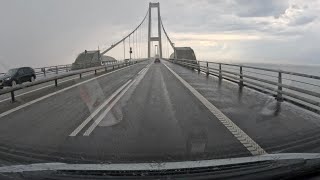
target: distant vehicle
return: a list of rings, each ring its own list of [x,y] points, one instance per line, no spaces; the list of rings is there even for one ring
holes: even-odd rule
[[[154,64],[155,63],[160,63],[160,59],[159,58],[155,58]]]
[[[32,68],[28,67],[20,67],[22,68],[18,68],[10,69],[4,76],[0,77],[0,89],[1,89],[6,86],[14,86],[18,84],[21,84],[25,82],[32,82],[36,79],[36,75],[34,70]]]

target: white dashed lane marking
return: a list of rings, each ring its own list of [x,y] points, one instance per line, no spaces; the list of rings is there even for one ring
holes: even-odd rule
[[[133,80],[132,81],[112,102],[99,116],[93,123],[85,132],[83,135],[84,136],[89,136],[102,120],[109,112],[114,106],[124,95],[135,82],[138,84],[143,78],[148,70],[150,66],[150,63],[148,66],[138,73],[139,74],[137,78]]]
[[[104,103],[100,106],[88,117],[68,136],[75,136],[90,122],[102,109],[103,108],[108,104],[110,103],[112,99],[124,89],[132,80],[130,80],[128,81],[113,93]]]

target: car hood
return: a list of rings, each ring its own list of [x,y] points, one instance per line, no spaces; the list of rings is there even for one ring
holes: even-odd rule
[[[224,166],[233,165],[237,165],[270,161],[287,161],[294,160],[303,161],[302,165],[306,164],[305,161],[310,160],[320,160],[320,153],[283,153],[281,154],[269,154],[257,156],[223,159],[208,160],[192,161],[174,162],[152,163],[145,163],[111,164],[71,164],[55,162],[53,163],[43,163],[22,165],[4,166],[0,167],[0,173],[17,173],[21,172],[42,171],[57,171],[61,170],[63,171],[67,170],[76,171],[126,171],[152,171],[175,170],[192,169],[209,167],[218,168]]]

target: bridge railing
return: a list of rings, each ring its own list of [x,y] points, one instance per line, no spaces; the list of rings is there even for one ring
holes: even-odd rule
[[[320,76],[318,76],[302,73],[257,67],[245,65],[222,63],[203,61],[180,59],[170,59],[169,61],[194,69],[207,75],[212,75],[217,77],[220,79],[225,79],[237,83],[240,87],[245,86],[273,95],[279,101],[286,100],[298,105],[300,105],[313,111],[320,112]]]
[[[0,90],[0,95],[11,93],[11,101],[14,102],[15,100],[15,91],[23,89],[29,87],[45,83],[54,81],[57,88],[58,84],[58,80],[61,79],[72,76],[79,75],[80,80],[82,78],[82,74],[90,72],[95,72],[93,73],[97,74],[97,71],[102,70],[106,71],[118,69],[123,67],[132,65],[141,62],[146,60],[144,59],[140,60],[122,61],[120,61],[116,62],[118,63],[106,64],[102,66],[94,67],[85,69],[70,71],[66,72],[62,74],[57,74],[51,77],[44,78],[37,81],[22,84]],[[57,67],[59,66],[54,66]]]
[[[35,72],[37,76],[38,77],[43,78],[58,74],[64,73],[68,72],[72,70],[72,64],[66,64],[66,65],[48,66],[46,67],[34,68]],[[103,66],[103,65],[95,63],[86,63],[84,64],[79,64],[75,66],[78,66],[74,69],[82,69],[90,67],[99,66]],[[115,64],[123,61],[119,61],[117,62],[108,62],[104,64],[106,65]]]

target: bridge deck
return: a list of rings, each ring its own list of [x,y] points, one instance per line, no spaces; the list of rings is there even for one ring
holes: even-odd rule
[[[308,152],[319,152],[319,145],[318,138],[320,116],[285,102],[279,104],[273,98],[250,89],[244,88],[240,91],[237,85],[226,81],[220,81],[212,76],[208,78],[204,75],[178,65],[163,61],[159,64],[148,61],[108,74],[99,74],[95,76],[89,76],[80,80],[73,80],[62,84],[57,88],[52,86],[21,96],[18,102],[12,104],[8,101],[0,101],[0,159],[6,159],[8,151],[14,156],[32,154],[33,158],[49,161],[101,161],[105,162],[150,161],[166,161],[200,159],[210,159],[245,156],[250,156],[251,152],[239,138],[208,109],[166,66],[173,70],[177,75],[181,77],[239,127],[247,135],[268,153],[281,152],[305,152],[304,148],[308,145]],[[96,111],[100,106],[102,111]]]
[[[219,78],[210,76],[207,78],[205,74],[190,70],[175,64],[165,62],[170,67],[226,115],[261,146],[269,153],[282,152],[320,152],[320,143],[319,139],[320,131],[320,117],[319,115],[286,102],[278,103],[274,97],[267,95],[245,87],[241,89],[237,84],[224,80],[220,81]]]

